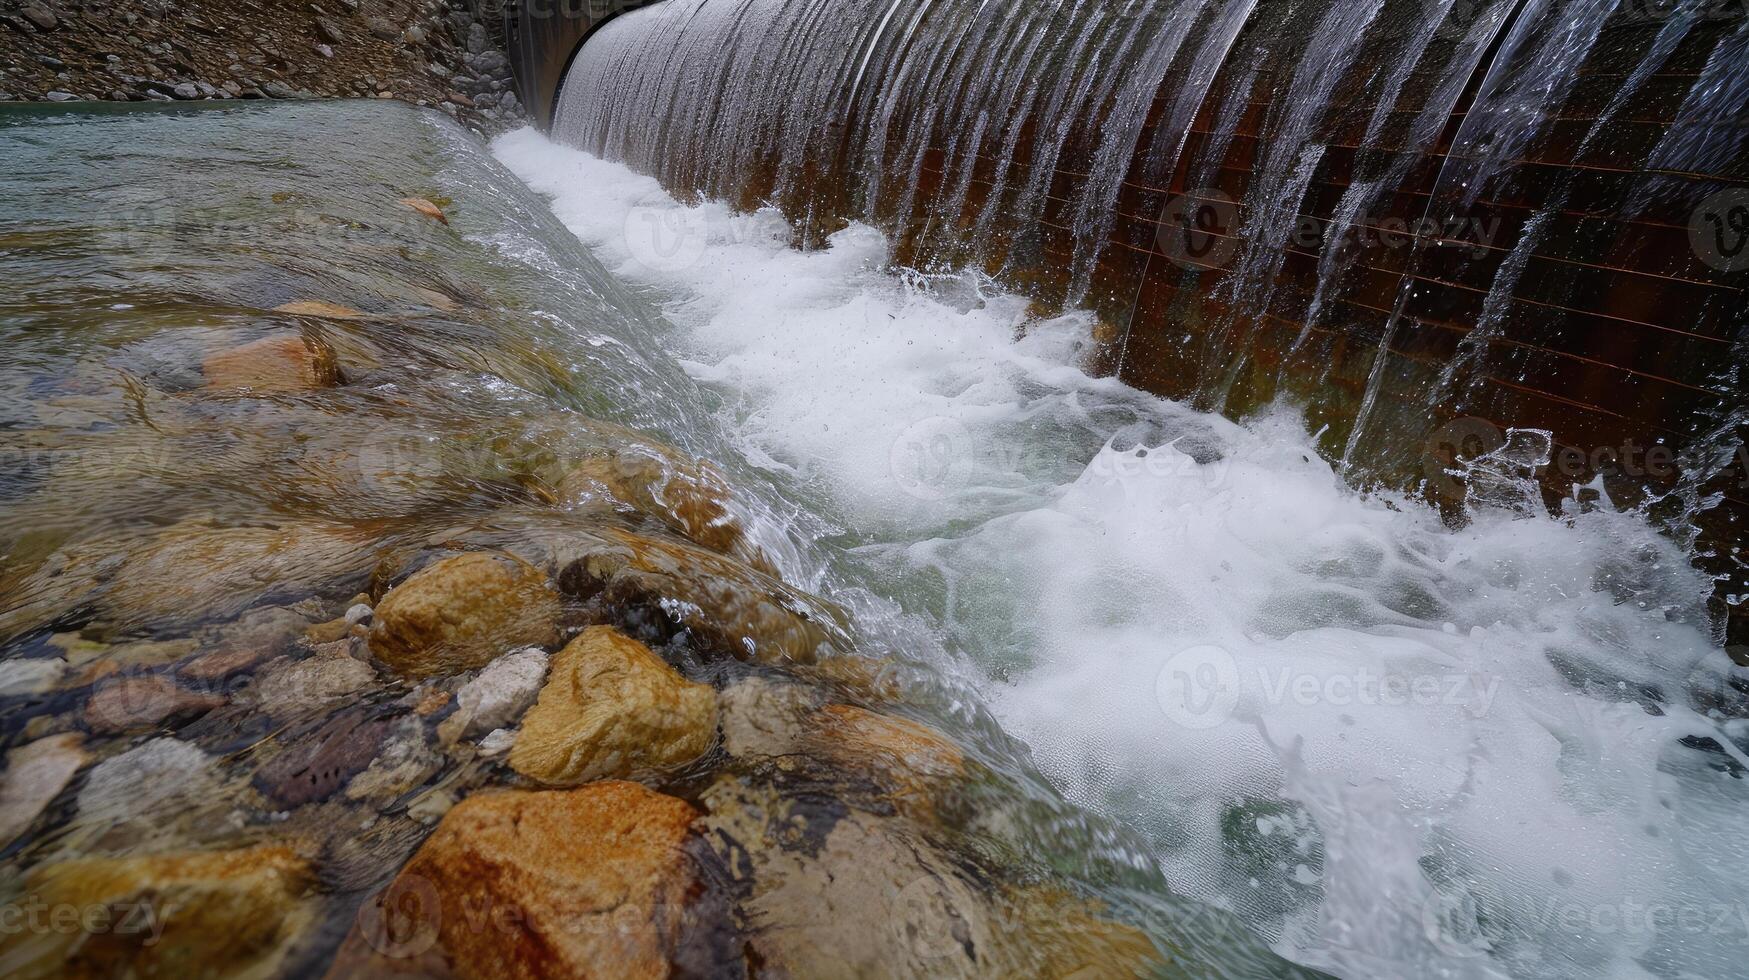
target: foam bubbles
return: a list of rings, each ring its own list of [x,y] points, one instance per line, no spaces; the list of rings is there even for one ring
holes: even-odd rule
[[[1637,515],[1576,508],[1558,520],[1514,506],[1483,507],[1459,530],[1416,501],[1347,487],[1286,410],[1235,425],[1083,372],[1094,323],[1085,313],[1037,319],[1023,301],[973,276],[933,278],[889,270],[883,236],[853,224],[821,251],[796,252],[780,216],[674,202],[654,181],[523,132],[501,138],[494,149],[609,266],[651,292],[678,329],[668,338],[693,377],[720,393],[748,457],[801,486],[809,502],[846,529],[843,552],[979,668],[983,696],[1062,793],[1143,833],[1176,889],[1238,912],[1290,957],[1349,976],[1674,976],[1736,973],[1749,947],[1749,849],[1742,847],[1746,732],[1737,692],[1749,678],[1712,641],[1701,606],[1711,584]]]

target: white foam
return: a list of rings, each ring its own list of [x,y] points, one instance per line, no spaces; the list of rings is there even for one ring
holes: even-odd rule
[[[691,375],[725,395],[746,455],[799,478],[855,535],[856,553],[938,621],[945,640],[985,671],[985,697],[1066,795],[1144,831],[1177,889],[1240,912],[1291,957],[1347,975],[1719,975],[1737,970],[1749,945],[1749,850],[1741,846],[1744,782],[1722,771],[1729,763],[1677,741],[1746,733],[1691,707],[1744,676],[1710,640],[1699,606],[1710,584],[1637,516],[1593,510],[1556,519],[1485,510],[1460,531],[1414,500],[1356,493],[1318,455],[1295,417],[1284,410],[1241,426],[1085,374],[1077,362],[1095,324],[1087,314],[1030,320],[1025,302],[969,275],[932,281],[889,271],[884,237],[854,224],[819,252],[796,252],[777,214],[732,215],[722,204],[681,205],[649,179],[522,131],[500,138],[494,149],[612,269],[651,290],[679,329],[670,339]]]

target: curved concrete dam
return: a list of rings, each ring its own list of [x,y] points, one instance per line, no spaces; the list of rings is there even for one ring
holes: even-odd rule
[[[1323,452],[1358,480],[1417,486],[1449,509],[1482,488],[1465,471],[1479,457],[1537,473],[1548,503],[1645,505],[1681,539],[1699,538],[1707,568],[1721,577],[1715,609],[1741,643],[1742,531],[1749,481],[1742,454],[1749,283],[1749,22],[1741,5],[1715,2],[1365,0],[1333,4],[1194,1],[1003,5],[960,2],[671,0],[661,4],[555,5],[509,15],[519,85],[559,139],[656,176],[677,196],[707,195],[747,209],[773,203],[795,223],[798,245],[817,246],[849,218],[872,223],[894,237],[894,265],[926,270],[977,265],[1050,311],[1079,305],[1099,314],[1099,368],[1141,388],[1240,418],[1282,398],[1302,407]]]

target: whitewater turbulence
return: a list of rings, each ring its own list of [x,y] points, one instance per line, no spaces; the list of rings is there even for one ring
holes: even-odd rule
[[[501,139],[494,149],[611,268],[652,293],[678,329],[669,337],[691,374],[715,392],[747,455],[794,482],[838,537],[836,555],[937,628],[946,650],[1064,795],[1142,831],[1175,890],[1237,912],[1292,959],[1349,976],[1696,976],[1734,973],[1749,943],[1740,824],[1745,792],[1744,672],[1712,640],[1704,606],[1711,582],[1638,515],[1573,501],[1558,518],[1530,506],[1524,471],[1546,447],[1527,431],[1474,467],[1469,524],[1455,530],[1421,502],[1346,486],[1287,407],[1236,425],[1083,372],[1091,316],[1031,317],[1026,302],[973,275],[930,277],[891,268],[883,235],[853,223],[821,250],[797,252],[781,215],[675,202],[654,180],[524,131]]]

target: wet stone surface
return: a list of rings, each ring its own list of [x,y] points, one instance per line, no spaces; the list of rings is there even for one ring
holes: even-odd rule
[[[169,915],[160,947],[107,927],[80,946],[61,934],[7,937],[0,953],[35,977],[69,966],[103,976],[130,962],[163,975],[530,976],[786,975],[899,972],[1126,976],[1179,968],[1153,939],[1163,922],[1092,896],[1092,885],[1036,859],[1067,813],[989,733],[954,717],[890,642],[860,630],[850,602],[803,557],[811,544],[776,525],[770,485],[727,447],[695,389],[649,339],[656,321],[443,115],[375,104],[258,107],[68,119],[0,118],[0,150],[34,178],[0,177],[17,222],[0,225],[0,340],[7,344],[0,432],[10,453],[0,508],[0,749],[0,904],[38,894],[76,905],[136,904]],[[81,165],[119,144],[137,147],[97,189]],[[119,194],[145,211],[97,207]]]

